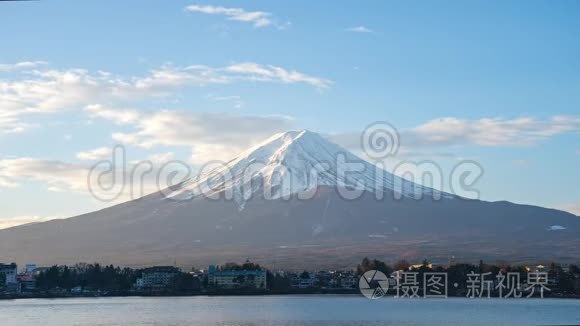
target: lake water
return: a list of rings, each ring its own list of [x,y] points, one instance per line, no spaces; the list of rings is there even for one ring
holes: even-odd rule
[[[473,300],[460,298],[440,299],[405,299],[384,298],[377,300],[370,300],[360,296],[322,296],[248,296],[226,297],[157,297],[30,299],[0,301],[0,325],[92,325],[96,326],[115,325],[216,325],[224,326],[247,325],[570,325],[580,325],[580,300],[554,299],[477,299]]]

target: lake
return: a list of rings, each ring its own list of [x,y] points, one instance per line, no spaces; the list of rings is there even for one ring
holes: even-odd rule
[[[0,325],[92,325],[96,326],[117,325],[217,325],[223,326],[252,325],[569,325],[580,324],[580,300],[566,299],[472,299],[457,298],[441,299],[404,299],[386,298],[371,300],[358,296],[309,295],[305,296],[274,296],[186,297],[134,297],[100,298],[38,299],[0,300]]]

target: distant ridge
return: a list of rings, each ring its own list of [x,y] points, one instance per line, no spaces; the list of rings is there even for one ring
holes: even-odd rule
[[[240,154],[225,164],[198,178],[185,180],[176,187],[98,211],[67,219],[32,224],[0,230],[0,260],[47,265],[58,263],[97,262],[131,266],[180,263],[198,266],[250,258],[254,261],[276,267],[292,269],[353,267],[364,255],[388,261],[404,258],[411,260],[431,259],[434,263],[445,263],[453,256],[460,260],[508,260],[512,262],[559,261],[577,263],[580,256],[580,219],[572,214],[552,209],[506,202],[489,202],[465,199],[415,184],[383,171],[377,175],[376,167],[314,132],[300,130],[277,134]],[[340,175],[341,165],[335,158],[339,155],[366,168],[345,177]],[[353,200],[344,199],[339,192],[354,184],[361,184],[362,196]],[[317,171],[317,183],[311,183],[310,173]],[[232,200],[223,200],[226,191],[231,193]],[[220,195],[222,199],[207,199],[207,195]],[[378,201],[375,194],[379,191],[386,195]],[[318,163],[325,163],[327,168],[321,169]],[[227,171],[230,178],[220,178]],[[202,196],[200,188],[207,190]]]

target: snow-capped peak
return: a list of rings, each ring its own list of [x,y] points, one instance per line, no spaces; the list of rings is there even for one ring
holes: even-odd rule
[[[251,196],[258,195],[268,199],[285,198],[294,194],[311,191],[320,186],[347,187],[373,192],[389,190],[394,191],[406,197],[428,194],[440,194],[433,190],[413,183],[393,175],[361,159],[342,147],[329,141],[317,133],[306,130],[281,132],[239,154],[233,159],[195,178],[187,180],[167,196],[174,199],[190,199],[201,195],[212,196],[224,193],[234,199],[242,207]]]

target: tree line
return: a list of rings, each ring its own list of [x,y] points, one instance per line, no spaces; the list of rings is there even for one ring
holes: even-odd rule
[[[39,273],[36,278],[36,283],[38,291],[50,291],[58,288],[68,290],[79,288],[83,291],[105,291],[113,293],[122,293],[131,290],[137,280],[142,274],[142,269],[123,268],[111,265],[95,264],[77,264],[73,266],[53,266]],[[354,272],[359,276],[370,270],[378,270],[388,275],[398,270],[418,272],[420,274],[427,272],[445,272],[448,276],[448,284],[457,284],[457,286],[449,287],[451,295],[459,294],[467,288],[466,280],[469,273],[490,273],[488,280],[493,280],[498,273],[511,273],[515,272],[521,274],[521,280],[525,281],[528,271],[524,265],[512,265],[500,262],[493,264],[489,264],[482,261],[478,264],[460,263],[445,266],[436,266],[431,268],[427,260],[421,264],[413,266],[406,260],[400,260],[391,265],[385,262],[375,259],[364,258],[357,266]],[[560,264],[552,263],[544,269],[554,282],[555,288],[551,289],[553,293],[570,294],[580,294],[580,268],[576,265],[571,265],[565,270]],[[266,270],[268,289],[278,292],[283,292],[291,289],[291,274],[274,274],[257,264],[247,261],[243,264],[227,263],[218,268],[225,270]],[[175,276],[167,290],[178,292],[189,292],[198,290],[208,281],[196,279],[191,273],[181,272]],[[309,272],[305,271],[294,274],[300,278],[310,278]],[[422,274],[418,277],[422,281]]]
[[[53,266],[39,273],[36,278],[36,287],[40,290],[49,290],[59,288],[69,290],[76,287],[80,287],[83,290],[127,291],[132,287],[136,280],[141,274],[140,270],[136,270],[129,268],[122,268],[111,265],[105,266],[96,263],[94,264],[77,264],[73,266]]]
[[[498,262],[494,264],[486,263],[480,260],[479,264],[460,263],[452,264],[446,267],[442,266],[436,266],[431,268],[429,263],[426,259],[418,266],[412,266],[407,260],[400,260],[391,265],[376,259],[370,259],[365,257],[360,264],[357,265],[357,274],[361,275],[370,270],[377,270],[382,272],[387,275],[391,275],[395,271],[411,271],[419,273],[419,280],[423,279],[422,274],[426,272],[442,272],[447,273],[448,283],[455,286],[449,286],[450,294],[458,294],[466,291],[467,287],[468,274],[473,273],[481,274],[484,273],[489,273],[487,280],[495,280],[499,273],[519,273],[521,281],[526,281],[529,272],[528,267],[521,265],[511,265],[505,262]],[[550,290],[554,293],[566,295],[569,294],[580,295],[580,268],[576,265],[572,264],[565,270],[561,264],[553,262],[543,268],[544,272],[548,273],[548,278],[552,281]]]

